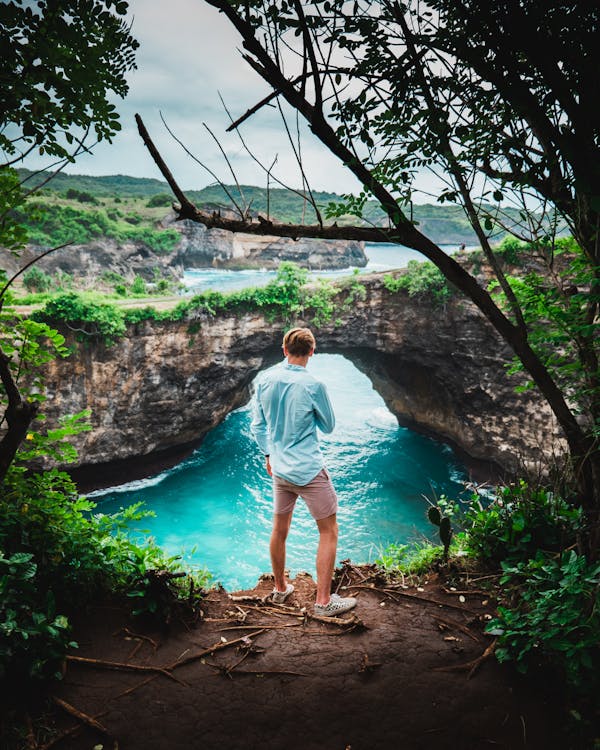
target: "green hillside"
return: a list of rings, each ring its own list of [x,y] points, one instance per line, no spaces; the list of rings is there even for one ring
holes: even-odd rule
[[[100,176],[74,175],[59,172],[45,187],[43,192],[64,193],[70,189],[82,192],[88,192],[96,196],[117,197],[131,197],[148,198],[158,193],[169,191],[168,185],[161,180],[149,178],[139,178],[121,175]],[[23,168],[17,170],[21,180],[27,179],[27,189],[42,182],[51,175],[47,172],[36,173]]]
[[[74,175],[59,173],[39,192],[37,206],[52,205],[55,224],[61,210],[68,206],[79,212],[85,211],[106,212],[112,221],[121,221],[138,226],[151,226],[164,216],[174,199],[167,183],[157,179],[132,177],[123,175],[99,176]],[[231,186],[210,185],[200,190],[187,191],[187,195],[196,205],[213,209],[217,207],[233,208],[233,201],[244,209],[249,207],[251,214],[268,214],[277,221],[295,224],[311,224],[316,222],[314,211],[308,202],[292,191],[280,188],[270,189],[268,196],[265,188],[247,185]],[[475,236],[459,206],[423,204],[413,206],[413,218],[433,241],[442,243],[475,242]],[[369,224],[386,225],[386,218],[376,202],[370,200],[364,208],[364,218]],[[340,195],[328,192],[314,192],[314,197],[322,212],[328,204],[342,201]],[[27,187],[43,181],[48,173],[35,174],[25,169],[19,169],[20,179],[27,179]],[[355,217],[343,216],[336,219],[339,224],[357,222]],[[36,241],[40,240],[38,223],[36,230]],[[74,220],[71,212],[68,221]],[[34,223],[27,223],[34,229]]]

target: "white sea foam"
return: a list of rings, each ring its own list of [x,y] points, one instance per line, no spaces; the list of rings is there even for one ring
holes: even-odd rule
[[[133,492],[143,490],[158,485],[169,475],[170,471],[166,471],[156,475],[142,479],[136,480],[120,485],[101,489],[86,493],[86,497],[91,498],[99,498],[107,494]]]

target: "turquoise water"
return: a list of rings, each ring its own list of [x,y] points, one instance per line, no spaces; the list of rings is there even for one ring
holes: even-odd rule
[[[203,268],[199,269],[186,269],[183,282],[188,292],[198,293],[211,289],[222,291],[231,291],[253,286],[263,286],[276,277],[276,271],[258,269],[239,271],[233,271],[224,269]],[[390,243],[365,243],[365,253],[368,261],[366,266],[358,269],[360,274],[366,274],[405,267],[409,260],[426,260],[420,253],[404,246]],[[349,268],[340,270],[322,271],[315,271],[309,274],[313,277],[332,279],[349,275],[354,269]],[[441,245],[442,249],[449,253],[456,251],[459,247],[455,245]]]
[[[309,362],[309,370],[327,385],[337,418],[335,432],[322,438],[322,448],[340,501],[338,562],[348,557],[355,563],[373,561],[386,544],[433,536],[425,515],[427,504],[422,495],[446,494],[454,497],[464,489],[465,472],[448,447],[400,426],[364,375],[340,355],[316,354]],[[271,486],[261,457],[250,434],[249,405],[231,413],[219,427],[210,432],[198,450],[182,464],[155,477],[92,495],[103,512],[112,512],[141,499],[157,516],[142,523],[170,554],[182,554],[188,565],[206,566],[229,591],[254,585],[261,573],[270,571],[268,545],[271,522]],[[307,571],[313,575],[317,538],[315,525],[303,503],[298,501],[289,538],[287,564],[291,572]]]

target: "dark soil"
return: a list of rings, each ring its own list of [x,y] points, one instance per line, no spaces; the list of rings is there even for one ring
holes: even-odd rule
[[[168,631],[152,630],[130,619],[122,607],[102,606],[80,614],[74,635],[80,646],[74,655],[124,664],[168,668],[167,673],[107,669],[106,665],[68,661],[65,679],[55,688],[55,704],[49,723],[59,750],[115,748],[122,750],[254,750],[362,750],[429,749],[476,750],[480,748],[549,749],[567,747],[560,734],[560,712],[552,702],[550,685],[540,686],[498,663],[493,655],[475,663],[494,642],[483,634],[483,625],[494,610],[494,602],[476,581],[461,586],[467,593],[452,591],[438,578],[418,586],[372,589],[372,569],[346,567],[339,593],[350,592],[360,600],[346,627],[302,617],[302,607],[311,614],[316,587],[310,575],[297,576],[288,609],[260,601],[270,593],[273,582],[263,579],[250,594],[254,601],[233,601],[225,591],[211,591],[202,604],[203,618],[191,626],[175,618]],[[88,727],[85,717],[95,717],[102,728]],[[86,715],[76,719],[69,711],[69,706]]]

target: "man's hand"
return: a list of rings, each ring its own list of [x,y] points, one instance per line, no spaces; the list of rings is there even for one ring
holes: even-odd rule
[[[266,458],[266,469],[269,476],[273,476],[271,467],[269,455]]]

